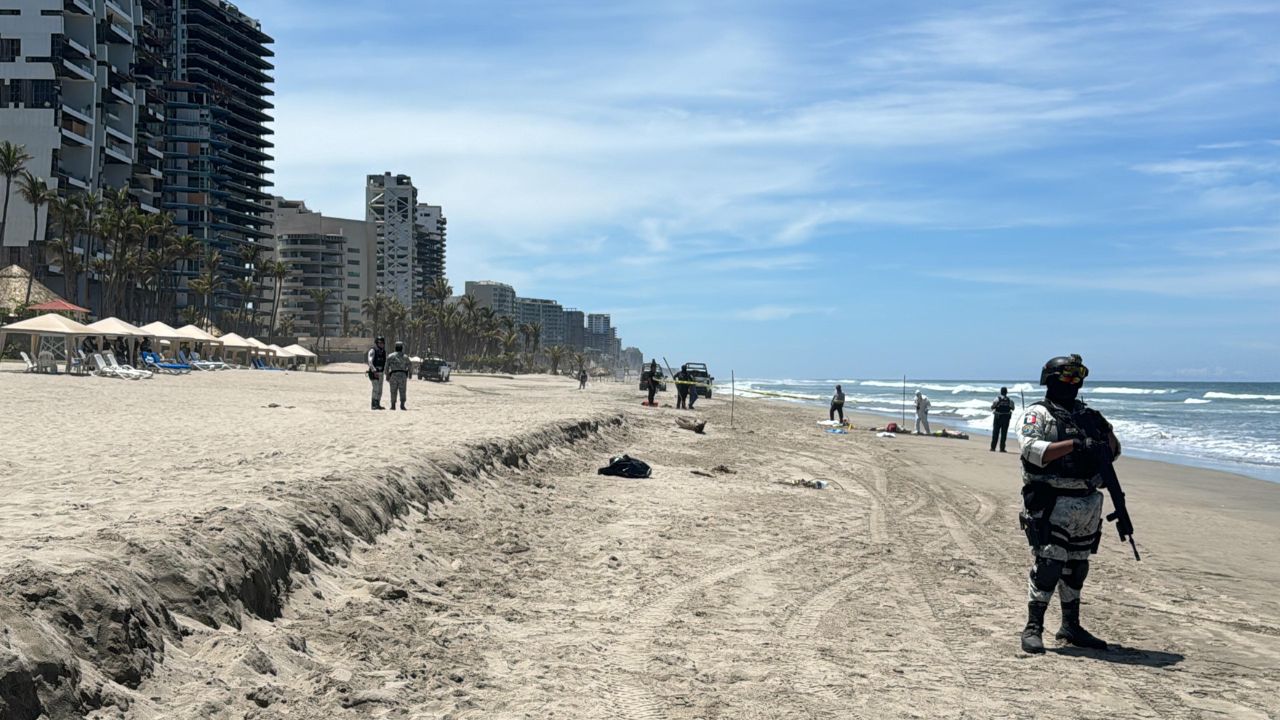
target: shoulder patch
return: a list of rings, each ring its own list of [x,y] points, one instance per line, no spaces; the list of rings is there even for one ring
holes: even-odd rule
[[[1038,421],[1038,416],[1034,413],[1029,412],[1024,415],[1023,422],[1024,425],[1035,425]]]

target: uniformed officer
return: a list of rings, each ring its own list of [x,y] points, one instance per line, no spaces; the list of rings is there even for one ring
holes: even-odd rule
[[[1009,424],[1014,408],[1014,403],[1008,396],[1008,387],[1001,387],[1000,394],[990,406],[993,413],[993,430],[990,451],[995,452],[998,443],[1000,452],[1006,452],[1006,443]]]
[[[1029,653],[1043,653],[1044,616],[1053,592],[1058,590],[1063,618],[1056,639],[1085,648],[1106,649],[1107,645],[1079,625],[1080,592],[1089,571],[1089,556],[1096,552],[1101,536],[1102,494],[1101,464],[1120,455],[1120,444],[1107,420],[1076,397],[1089,371],[1078,354],[1050,359],[1042,369],[1040,384],[1046,386],[1046,397],[1025,409],[1019,435],[1022,447],[1024,509],[1020,517],[1035,559],[1028,578],[1028,620],[1021,637],[1022,650]]]
[[[385,337],[376,337],[374,344],[367,353],[367,374],[372,384],[372,393],[371,410],[385,410],[381,403],[383,387],[383,375],[385,368],[387,356],[385,349]]]
[[[404,343],[396,341],[394,352],[387,356],[385,367],[391,393],[391,409],[395,411],[397,404],[397,398],[399,398],[400,409],[405,410],[406,389],[412,363],[410,359],[404,352]]]

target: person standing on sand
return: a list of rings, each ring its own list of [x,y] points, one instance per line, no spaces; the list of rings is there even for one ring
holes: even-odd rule
[[[652,407],[656,405],[655,398],[658,388],[658,383],[657,379],[658,367],[655,359],[651,363],[650,370],[648,376],[647,390],[648,394],[648,406]]]
[[[688,384],[683,386],[688,389],[688,393],[686,405],[687,409],[693,410],[698,397],[699,389],[691,373],[685,371],[686,381]]]
[[[1089,371],[1078,354],[1050,359],[1042,369],[1040,384],[1047,387],[1045,398],[1027,407],[1020,430],[1024,509],[1019,517],[1035,560],[1028,576],[1028,620],[1020,638],[1023,652],[1038,654],[1045,652],[1042,637],[1046,609],[1056,587],[1059,594],[1063,619],[1055,638],[1068,644],[1105,651],[1107,644],[1081,627],[1079,619],[1081,589],[1089,571],[1089,557],[1096,551],[1101,538],[1102,495],[1098,490],[1106,485],[1100,471],[1120,454],[1120,444],[1106,418],[1076,398]],[[1119,530],[1132,534],[1126,517]]]
[[[999,452],[1005,453],[1008,427],[1014,407],[1014,403],[1008,396],[1008,388],[1003,386],[1000,390],[1000,396],[992,403],[991,407],[993,414],[993,430],[990,451],[995,452],[998,438]]]
[[[677,385],[677,409],[685,409],[689,407],[688,402],[690,391],[690,385],[687,384],[690,379],[686,371],[682,368],[680,372],[675,375],[674,379]]]
[[[391,409],[395,411],[398,397],[401,410],[407,410],[405,404],[407,383],[412,366],[412,362],[404,352],[404,342],[396,341],[395,346],[395,351],[387,356],[385,364],[386,373],[391,393]]]
[[[579,384],[579,390],[585,390],[587,385],[588,375],[584,367],[579,372],[578,376]]]
[[[367,354],[367,375],[372,384],[372,391],[371,410],[385,410],[381,403],[383,388],[383,373],[385,369],[387,354],[385,350],[385,338],[377,337]]]
[[[841,385],[837,385],[831,401],[830,412],[830,418],[833,422],[838,412],[840,421],[843,424],[845,420],[843,409],[845,402],[845,395]]]
[[[928,420],[928,414],[931,404],[928,398],[918,389],[915,394],[915,408],[916,412],[915,429],[915,434],[918,435],[924,434],[930,436],[931,432]]]

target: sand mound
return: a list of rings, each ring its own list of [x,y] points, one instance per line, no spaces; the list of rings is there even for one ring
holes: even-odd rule
[[[0,716],[17,720],[76,718],[93,709],[113,704],[127,710],[128,699],[117,687],[135,688],[163,660],[166,642],[181,643],[184,617],[215,628],[224,624],[239,627],[246,614],[270,620],[278,617],[299,576],[311,571],[313,559],[333,563],[358,540],[372,541],[409,512],[427,512],[433,500],[452,497],[453,486],[505,468],[520,468],[535,454],[571,445],[622,425],[621,415],[552,424],[512,438],[472,444],[461,451],[437,454],[412,465],[325,477],[307,498],[283,507],[253,501],[238,507],[221,507],[195,515],[185,527],[144,545],[110,529],[98,532],[99,558],[72,568],[38,561],[22,561],[0,577],[0,625],[6,629],[0,640]]]

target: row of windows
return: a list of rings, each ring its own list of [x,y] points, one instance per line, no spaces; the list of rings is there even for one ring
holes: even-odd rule
[[[21,48],[21,39],[7,38],[0,38],[0,62],[15,62],[22,53]]]
[[[0,89],[0,106],[8,106],[16,103],[19,107],[46,108],[53,108],[57,98],[56,80],[38,80],[14,79],[6,82]]]

